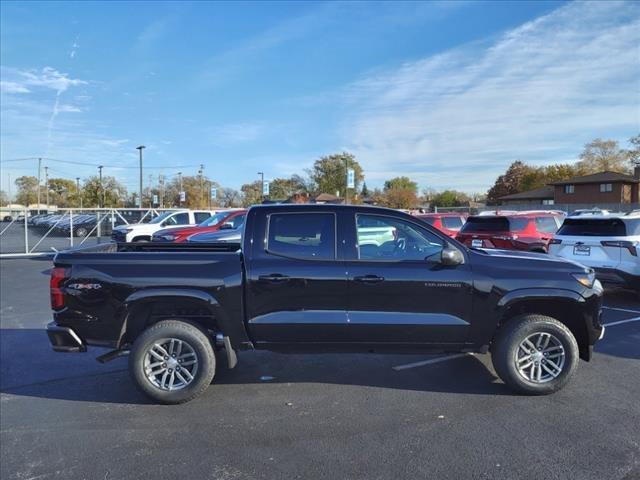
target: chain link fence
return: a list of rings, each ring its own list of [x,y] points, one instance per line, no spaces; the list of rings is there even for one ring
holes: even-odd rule
[[[114,227],[126,224],[149,222],[164,211],[170,209],[105,209],[58,209],[54,212],[23,210],[14,210],[9,214],[0,219],[0,257],[6,257],[22,255],[41,255],[83,245],[92,245],[110,241],[112,231]]]

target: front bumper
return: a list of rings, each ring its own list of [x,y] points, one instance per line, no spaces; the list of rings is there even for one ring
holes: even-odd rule
[[[54,351],[59,352],[84,352],[88,349],[82,340],[73,329],[58,325],[54,322],[52,322],[47,325],[47,333],[51,344]]]

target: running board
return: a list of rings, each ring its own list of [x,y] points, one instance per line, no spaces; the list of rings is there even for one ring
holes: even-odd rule
[[[123,356],[128,356],[130,352],[129,350],[113,350],[97,357],[96,360],[101,363],[103,364]]]

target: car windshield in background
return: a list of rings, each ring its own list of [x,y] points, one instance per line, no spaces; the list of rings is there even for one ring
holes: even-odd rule
[[[494,217],[484,216],[486,217],[470,217],[460,230],[462,233],[469,232],[494,232],[515,231],[519,231],[524,229],[530,219],[523,217],[504,217],[500,216]]]
[[[462,218],[458,217],[442,217],[442,223],[444,227],[445,228],[453,230],[457,230],[461,228],[463,224]]]
[[[433,226],[435,222],[435,217],[423,217],[419,216],[418,218],[424,222],[428,224]]]
[[[230,212],[226,211],[224,212],[220,212],[210,217],[206,220],[199,224],[199,226],[203,227],[212,226],[216,225],[221,222],[228,216],[230,215]]]
[[[151,224],[157,224],[161,223],[168,217],[174,213],[175,212],[165,212],[160,215],[149,222]]]
[[[626,236],[627,230],[623,221],[616,218],[607,219],[579,218],[567,218],[556,234],[563,236]]]

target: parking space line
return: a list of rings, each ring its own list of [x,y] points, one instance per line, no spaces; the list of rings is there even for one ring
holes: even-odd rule
[[[629,319],[612,322],[603,324],[605,327],[609,327],[624,324],[633,322],[640,321],[640,317],[635,317]]]
[[[399,371],[413,368],[427,365],[439,363],[471,355],[474,353],[460,353],[462,354],[457,354],[440,357],[433,359],[426,360],[398,366],[392,367],[394,370]]]
[[[629,313],[633,313],[640,314],[640,310],[624,309],[626,308],[611,307],[603,306],[602,308],[604,309],[618,311]]]

